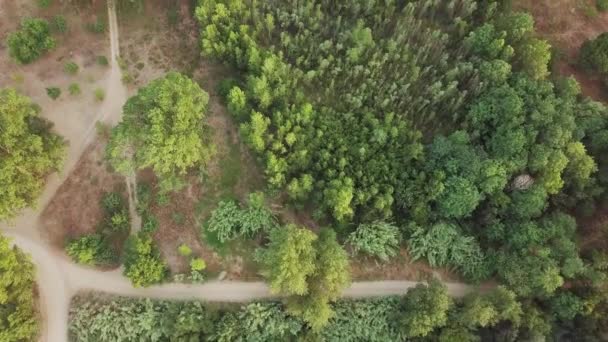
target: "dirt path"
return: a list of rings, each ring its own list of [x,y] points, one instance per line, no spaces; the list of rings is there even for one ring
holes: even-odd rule
[[[44,342],[67,342],[68,312],[71,298],[80,291],[89,290],[101,291],[125,296],[146,297],[170,299],[198,299],[211,301],[236,302],[272,297],[266,284],[259,282],[246,282],[212,281],[201,285],[167,284],[143,289],[134,287],[119,271],[103,272],[79,266],[73,263],[60,251],[55,250],[40,236],[39,216],[59,187],[73,169],[87,145],[91,143],[95,133],[95,125],[97,120],[114,126],[120,119],[121,108],[127,97],[127,91],[121,81],[121,73],[118,63],[119,49],[118,28],[113,4],[113,0],[108,0],[111,53],[111,69],[105,85],[105,99],[94,119],[87,122],[80,122],[78,127],[63,131],[60,124],[56,130],[70,142],[63,172],[50,176],[38,204],[38,208],[25,210],[22,215],[9,224],[11,229],[2,228],[3,233],[12,238],[13,243],[29,254],[36,266],[41,306],[43,312],[44,322],[40,340]],[[418,283],[409,281],[356,282],[343,293],[345,297],[364,297],[402,294]],[[450,295],[457,297],[465,294],[472,289],[462,284],[447,284]],[[134,180],[127,177],[127,184],[134,184]]]

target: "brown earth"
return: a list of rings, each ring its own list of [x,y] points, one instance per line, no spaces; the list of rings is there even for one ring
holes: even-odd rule
[[[553,71],[561,75],[575,77],[580,84],[584,95],[599,101],[607,101],[608,97],[605,87],[599,78],[581,69],[577,64],[578,53],[581,46],[586,40],[593,39],[601,33],[608,31],[608,12],[598,13],[595,9],[595,0],[513,0],[513,7],[517,10],[524,10],[529,12],[534,16],[536,32],[551,43],[554,48],[554,56]]]
[[[44,228],[44,233],[49,241],[58,248],[63,248],[66,240],[95,232],[103,217],[103,211],[100,202],[104,193],[114,191],[124,192],[124,177],[110,171],[108,166],[104,159],[105,139],[97,138],[93,144],[88,147],[72,172],[60,187],[51,201],[42,213],[40,220]]]

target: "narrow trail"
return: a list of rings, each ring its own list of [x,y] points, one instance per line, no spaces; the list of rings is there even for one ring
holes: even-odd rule
[[[36,209],[27,209],[17,218],[8,224],[9,228],[0,228],[5,235],[11,238],[13,243],[30,255],[36,267],[36,274],[43,320],[40,342],[68,342],[68,313],[71,298],[80,291],[92,290],[126,296],[166,299],[195,299],[226,302],[241,302],[273,297],[265,283],[255,282],[211,281],[201,285],[179,284],[172,283],[146,288],[134,288],[119,270],[104,272],[76,265],[61,251],[50,246],[40,234],[42,228],[38,218],[57,190],[73,169],[87,146],[93,139],[97,120],[109,125],[115,125],[121,118],[121,109],[127,97],[127,91],[121,81],[121,73],[118,61],[119,53],[119,43],[118,28],[114,0],[108,0],[108,16],[110,32],[111,66],[105,88],[105,98],[94,121],[81,128],[82,135],[78,137],[71,137],[63,172],[49,177]],[[343,296],[353,298],[402,294],[419,283],[411,281],[373,281],[353,283],[350,288],[344,291]],[[135,211],[134,232],[142,225],[135,210],[136,202],[136,184],[134,175],[125,179],[129,190],[130,210]],[[451,296],[460,297],[475,289],[462,284],[447,283],[448,291]]]

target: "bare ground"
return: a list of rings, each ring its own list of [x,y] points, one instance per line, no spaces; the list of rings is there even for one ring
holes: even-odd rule
[[[593,39],[601,33],[608,31],[608,12],[599,13],[595,10],[595,0],[514,0],[512,5],[515,9],[528,11],[534,16],[536,32],[542,37],[548,40],[555,49],[553,70],[561,75],[575,77],[581,85],[583,94],[599,101],[608,101],[605,87],[600,79],[582,70],[577,64],[577,60],[580,47],[587,39]]]

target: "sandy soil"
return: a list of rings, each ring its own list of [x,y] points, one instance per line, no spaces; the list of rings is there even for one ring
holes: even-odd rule
[[[564,76],[574,76],[581,85],[584,94],[596,100],[607,101],[608,97],[605,87],[598,78],[580,69],[576,64],[580,47],[586,40],[591,39],[608,30],[608,12],[591,14],[588,12],[595,7],[595,0],[513,0],[514,8],[530,12],[534,17],[536,30],[539,35],[549,41],[556,50],[556,59],[553,70]]]

